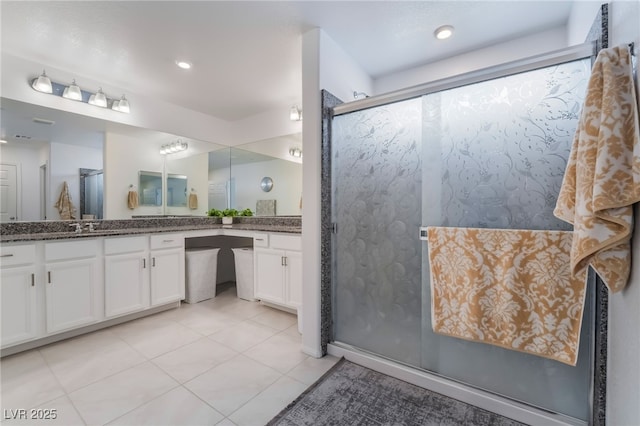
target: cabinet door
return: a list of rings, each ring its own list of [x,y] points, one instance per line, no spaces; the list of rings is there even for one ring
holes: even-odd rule
[[[1,329],[1,342],[3,347],[7,345],[34,338],[36,334],[35,283],[35,271],[33,266],[18,268],[9,268],[2,270],[0,287],[1,313],[1,320],[2,324]]]
[[[285,267],[287,290],[287,305],[298,309],[302,304],[302,280],[303,276],[302,271],[302,256],[300,252],[287,252],[286,255],[286,269]]]
[[[284,273],[284,251],[265,249],[254,249],[255,263],[255,269],[256,297],[263,300],[281,304],[285,304]]]
[[[184,267],[185,261],[184,248],[177,249],[157,250],[151,252],[151,305],[154,306],[180,300],[184,298],[185,282],[185,276]]]
[[[46,283],[47,332],[55,332],[91,323],[100,320],[96,304],[98,279],[97,280],[98,262],[96,258],[86,259],[47,264],[46,268],[47,272]]]
[[[149,306],[149,276],[148,269],[147,252],[118,255],[113,255],[105,256],[105,317],[111,317],[141,310]]]

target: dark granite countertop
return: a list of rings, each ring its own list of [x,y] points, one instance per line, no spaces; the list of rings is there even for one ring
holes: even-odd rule
[[[93,221],[98,224],[92,233],[85,229],[79,234],[72,231],[69,224],[76,223],[84,224],[91,221],[63,221],[27,222],[0,224],[0,243],[32,241],[68,240],[73,239],[160,233],[217,230],[259,231],[263,232],[301,233],[301,217],[278,217],[234,218],[234,225],[222,225],[219,218],[197,218],[165,218]]]

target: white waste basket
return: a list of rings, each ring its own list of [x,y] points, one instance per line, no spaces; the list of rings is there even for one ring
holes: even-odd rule
[[[203,249],[188,249],[185,256],[186,282],[185,301],[188,303],[195,303],[215,297],[216,293],[217,258],[220,248],[205,248]]]
[[[255,301],[254,292],[254,278],[253,255],[253,249],[249,248],[232,248],[234,255],[236,278],[237,297],[249,301]]]

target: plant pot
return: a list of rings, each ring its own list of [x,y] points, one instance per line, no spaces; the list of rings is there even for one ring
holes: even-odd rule
[[[233,223],[233,217],[229,216],[226,216],[222,217],[222,224],[227,225],[229,225]]]

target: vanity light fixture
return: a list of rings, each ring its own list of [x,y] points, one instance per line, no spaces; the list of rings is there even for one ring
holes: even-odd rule
[[[187,149],[188,149],[188,144],[180,139],[178,139],[178,140],[172,143],[162,145],[160,150],[160,154],[163,155],[175,153],[183,151]]]
[[[53,91],[52,83],[49,77],[47,76],[45,71],[43,70],[42,74],[37,78],[33,80],[31,85],[34,90],[44,93],[48,93],[51,94]]]
[[[290,120],[293,121],[301,121],[302,119],[302,113],[300,109],[299,109],[297,105],[293,105],[290,110]]]
[[[112,110],[118,111],[124,113],[130,113],[130,107],[129,102],[124,95],[118,100],[109,99],[100,87],[96,93],[86,92],[79,87],[74,79],[71,85],[66,85],[54,82],[53,83],[44,70],[41,75],[31,81],[30,85],[36,91],[62,97],[76,101],[86,103],[108,109],[110,104]]]
[[[297,158],[301,158],[302,156],[302,152],[301,148],[295,147],[296,148],[291,148],[289,149],[289,153],[292,157]]]
[[[443,40],[448,38],[452,36],[454,29],[454,27],[450,25],[443,25],[445,26],[438,27],[434,32],[435,37],[440,40]]]
[[[98,91],[94,94],[91,95],[88,101],[89,104],[97,106],[104,108],[106,108],[108,104],[106,95],[103,93],[101,86]]]

